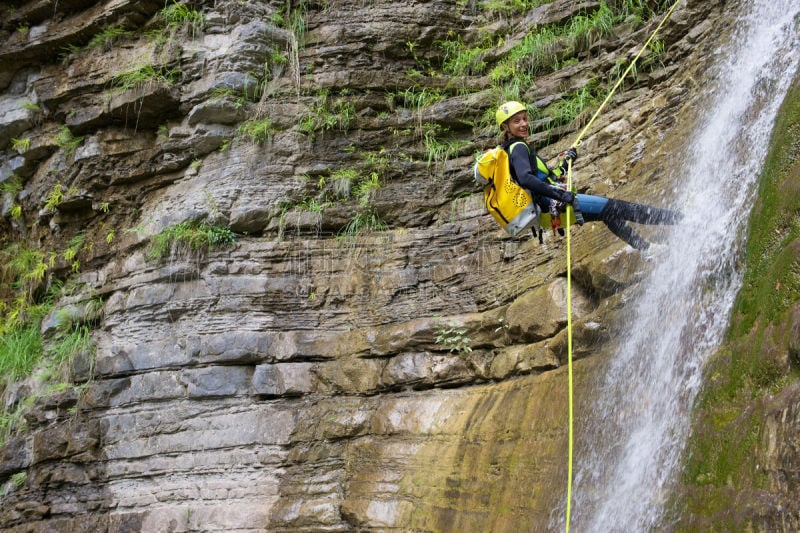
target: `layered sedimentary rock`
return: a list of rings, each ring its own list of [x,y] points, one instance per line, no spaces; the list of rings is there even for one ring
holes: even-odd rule
[[[9,438],[2,449],[1,481],[6,481],[0,527],[10,531],[136,530],[345,531],[355,530],[508,531],[544,528],[565,486],[566,376],[565,241],[558,237],[508,239],[486,214],[471,178],[472,154],[496,141],[494,133],[475,126],[500,98],[485,76],[448,77],[409,71],[442,63],[440,43],[455,32],[471,43],[487,32],[514,45],[534,26],[563,21],[576,10],[572,2],[554,2],[511,20],[487,21],[465,2],[330,2],[303,6],[304,32],[290,31],[285,2],[204,2],[202,24],[164,28],[161,2],[40,2],[18,2],[4,23],[0,68],[0,179],[23,178],[23,217],[4,221],[6,234],[46,250],[60,250],[78,233],[95,244],[81,256],[77,293],[59,300],[60,308],[100,297],[104,316],[93,332],[96,353],[77,356],[70,379],[83,387],[44,395],[33,378],[7,393],[10,406],[30,393],[37,398],[24,430]],[[618,93],[581,145],[578,171],[580,191],[660,204],[670,192],[670,164],[691,122],[695,80],[722,22],[719,2],[687,2],[663,30],[669,55]],[[617,315],[649,268],[642,255],[620,244],[602,225],[588,225],[573,232],[575,345],[578,407],[586,407],[587,382],[613,346]],[[630,24],[595,42],[577,62],[538,78],[520,94],[542,108],[630,59],[655,26]],[[153,235],[185,221],[204,221],[237,233],[235,245],[196,251],[176,247],[164,258],[148,254]],[[344,168],[381,178],[366,211],[355,194],[335,189],[335,172]],[[548,157],[569,146],[582,121],[533,135]],[[423,124],[436,124],[455,148],[439,159],[426,145]],[[401,94],[425,89],[441,91],[445,98],[415,110]],[[383,222],[371,232],[345,232],[360,211]],[[126,31],[107,44],[90,46],[93,36],[112,27]],[[307,207],[324,192],[337,199],[318,211]],[[54,209],[45,204],[56,184],[66,194]],[[247,123],[264,126],[264,137],[247,136]],[[51,275],[66,277],[71,267],[60,259]],[[125,83],[131,72],[148,73],[144,81]],[[26,150],[13,147],[22,136],[31,140]],[[333,116],[330,128],[313,121]]]

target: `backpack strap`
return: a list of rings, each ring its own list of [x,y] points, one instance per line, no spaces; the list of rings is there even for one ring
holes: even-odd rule
[[[511,139],[504,142],[502,146],[504,150],[508,153],[510,159],[512,150],[517,144],[521,144],[525,146],[528,152],[531,169],[535,169],[535,173],[537,178],[549,184],[556,184],[557,182],[553,178],[557,176],[536,153],[531,147],[529,143],[518,139]],[[510,168],[513,181],[518,182],[513,164]]]

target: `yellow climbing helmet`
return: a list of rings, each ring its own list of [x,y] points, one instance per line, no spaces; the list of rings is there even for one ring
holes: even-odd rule
[[[498,127],[500,126],[513,115],[521,111],[527,111],[527,107],[522,103],[515,101],[508,101],[499,106],[496,112],[496,118]]]

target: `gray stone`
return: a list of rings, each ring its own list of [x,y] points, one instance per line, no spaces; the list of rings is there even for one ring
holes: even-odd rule
[[[243,233],[256,235],[263,231],[269,224],[271,219],[270,215],[271,211],[267,206],[247,205],[240,207],[234,207],[231,212],[230,221],[230,226],[232,230],[238,233]]]
[[[313,391],[315,380],[312,371],[315,365],[311,363],[276,363],[274,364],[264,364],[256,366],[252,378],[252,393],[260,395],[276,397],[281,396],[292,396],[306,394]]]
[[[226,99],[221,99],[205,102],[197,105],[187,114],[187,120],[189,125],[196,125],[200,123],[213,124],[234,124],[243,121],[246,117],[243,109],[238,105]]]
[[[197,357],[199,361],[221,363],[221,362],[234,363],[256,362],[266,358],[270,355],[274,337],[272,333],[241,331],[202,336],[201,346],[198,351]]]
[[[248,367],[234,366],[214,366],[205,368],[184,370],[181,375],[181,383],[186,386],[186,392],[189,397],[201,398],[208,397],[233,396],[239,394],[246,394],[249,390],[251,371]]]
[[[31,101],[25,97],[0,95],[0,149],[4,148],[13,139],[34,126],[34,113],[30,110],[24,108],[23,103]]]

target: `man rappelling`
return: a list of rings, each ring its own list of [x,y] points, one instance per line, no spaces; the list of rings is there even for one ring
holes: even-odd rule
[[[558,167],[551,170],[526,140],[530,133],[527,107],[520,102],[510,101],[499,106],[496,112],[496,121],[503,134],[503,143],[493,151],[487,152],[476,164],[476,179],[481,178],[485,184],[485,197],[487,208],[496,219],[512,236],[529,227],[541,238],[541,227],[550,227],[563,233],[559,226],[561,215],[568,205],[572,206],[574,222],[582,226],[585,222],[602,221],[617,236],[635,249],[646,250],[651,244],[637,234],[627,223],[652,224],[676,224],[682,217],[680,212],[566,190],[565,183],[568,168],[578,157],[576,148],[572,147],[563,153]]]

